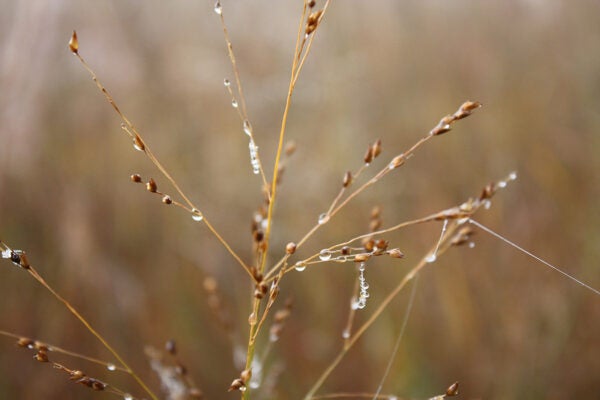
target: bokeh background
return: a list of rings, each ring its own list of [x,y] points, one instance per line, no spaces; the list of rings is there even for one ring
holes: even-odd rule
[[[73,303],[158,392],[158,384],[144,356],[144,345],[161,346],[168,338],[176,338],[182,359],[208,399],[238,398],[238,394],[224,392],[240,371],[234,361],[235,346],[245,346],[250,291],[245,274],[203,226],[179,209],[168,207],[128,180],[132,172],[155,178],[163,191],[174,191],[121,131],[119,120],[66,45],[73,29],[78,29],[81,52],[173,176],[244,259],[251,260],[251,217],[262,201],[260,182],[249,165],[247,141],[222,82],[232,76],[221,29],[211,1],[1,1],[0,6],[0,238],[12,247],[27,250],[30,260],[52,286]],[[281,254],[286,242],[301,238],[337,193],[344,171],[359,168],[366,146],[381,137],[384,148],[374,170],[411,145],[466,99],[482,101],[484,108],[423,148],[401,169],[359,197],[317,234],[298,255],[305,256],[367,230],[371,207],[380,205],[385,227],[452,206],[478,193],[485,184],[517,170],[519,178],[494,198],[491,209],[478,215],[477,220],[598,289],[600,285],[600,51],[600,4],[596,1],[521,0],[501,1],[333,1],[297,87],[287,133],[299,148],[287,166],[275,215],[273,255]],[[453,249],[421,273],[406,333],[382,392],[422,399],[441,392],[453,381],[461,381],[461,398],[512,399],[596,398],[600,390],[600,298],[482,231],[473,238],[476,246]],[[293,315],[265,363],[266,372],[276,383],[277,392],[257,391],[255,398],[300,399],[339,349],[356,272],[353,266],[333,264],[292,274],[283,282],[281,299],[294,296]],[[301,1],[223,1],[224,10],[236,54],[255,134],[269,177],[284,102]],[[0,273],[0,328],[110,361],[110,356],[53,297],[23,271],[4,261]],[[400,295],[326,382],[322,392],[375,392],[399,332],[409,292]],[[32,360],[30,352],[16,347],[12,339],[0,337],[0,397],[8,399],[91,399],[112,397],[69,382],[64,375]],[[367,268],[371,299],[357,319],[362,321],[439,237],[441,223],[396,232],[386,238],[406,253],[405,260],[376,259]],[[220,284],[223,307],[233,324],[233,345],[211,314],[201,282],[210,275]],[[137,385],[127,378],[82,361],[56,356],[64,364],[143,396]]]

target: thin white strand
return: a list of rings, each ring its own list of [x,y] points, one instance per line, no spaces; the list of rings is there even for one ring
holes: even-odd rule
[[[600,295],[600,291],[592,287],[576,278],[537,256],[528,251],[509,240],[504,237],[472,219],[469,219],[468,222],[478,227],[486,232],[510,245],[520,251],[559,273],[571,280],[593,292],[597,295]]]

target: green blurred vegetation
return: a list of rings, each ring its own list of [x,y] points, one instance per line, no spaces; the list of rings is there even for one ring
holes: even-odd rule
[[[175,338],[186,366],[210,399],[238,398],[223,392],[240,371],[233,364],[233,348],[208,310],[201,280],[210,274],[218,280],[241,346],[246,346],[249,289],[244,272],[203,227],[177,208],[167,207],[128,180],[132,172],[156,179],[160,188],[172,193],[166,182],[120,130],[120,122],[66,46],[73,28],[79,32],[80,51],[161,160],[233,247],[247,260],[251,254],[250,221],[262,198],[259,179],[251,173],[246,138],[221,82],[232,75],[221,29],[210,2],[112,1],[0,2],[0,238],[15,248],[27,250],[31,263],[111,341],[155,388],[159,387],[146,362],[142,348]],[[371,207],[381,205],[385,227],[458,204],[514,169],[520,178],[496,196],[490,209],[476,219],[595,287],[599,287],[600,196],[600,4],[596,1],[394,1],[367,1],[333,1],[298,85],[289,121],[288,138],[297,141],[298,151],[286,168],[275,218],[273,254],[281,254],[287,241],[300,239],[337,193],[344,171],[358,168],[367,145],[380,137],[385,148],[376,168],[407,148],[465,100],[479,100],[483,109],[422,149],[401,169],[355,200],[302,250],[301,257],[367,230]],[[600,392],[600,299],[488,235],[478,231],[474,248],[453,249],[422,274],[405,338],[383,392],[419,399],[442,392],[452,381],[460,380],[463,399],[592,398]],[[237,58],[251,118],[264,164],[270,173],[282,112],[301,1],[222,1]],[[355,275],[353,267],[334,264],[288,276],[281,292],[294,297],[294,313],[266,366],[282,368],[276,399],[299,399],[339,349]],[[3,261],[0,283],[0,328],[110,361],[110,357],[59,303],[22,271]],[[409,291],[404,292],[353,350],[327,382],[324,391],[375,391],[400,328]],[[70,383],[63,375],[34,361],[7,338],[0,338],[0,398],[51,399],[111,398]],[[437,239],[441,225],[429,225],[392,234],[387,239],[406,253],[405,261],[373,260],[367,271],[372,298],[358,318],[362,320]],[[78,360],[63,358],[65,364],[143,396],[132,381]]]

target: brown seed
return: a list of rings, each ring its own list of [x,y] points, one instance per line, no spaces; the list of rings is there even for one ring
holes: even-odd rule
[[[346,188],[350,186],[352,184],[353,178],[351,171],[347,171],[344,176],[343,181],[343,187]]]
[[[343,255],[347,255],[351,254],[351,248],[349,246],[345,246],[341,248],[341,254]]]
[[[172,198],[171,200],[170,196],[166,195],[164,197],[163,195],[162,202],[167,205],[168,205],[172,204]]]
[[[405,156],[402,154],[393,158],[389,165],[389,168],[392,169],[399,167],[405,163]]]
[[[243,370],[240,374],[240,379],[244,382],[248,382],[251,378],[252,374],[251,369],[245,369],[247,370]]]
[[[297,247],[296,243],[292,242],[289,242],[286,246],[286,253],[291,255],[295,253]]]
[[[157,190],[157,185],[155,181],[151,178],[150,179],[146,184],[146,189],[150,192],[155,193]]]
[[[72,53],[77,54],[78,54],[78,40],[77,35],[75,30],[73,30],[73,32],[69,42],[69,48]]]
[[[78,380],[82,379],[85,375],[82,371],[78,370],[74,370],[70,372],[70,378],[68,379],[74,380]]]
[[[142,178],[140,174],[134,174],[130,176],[131,181],[136,183],[140,183],[142,182]]]
[[[239,389],[245,388],[245,384],[244,383],[241,379],[237,378],[235,379],[234,379],[229,388],[228,391],[241,390]]]
[[[382,148],[382,143],[381,139],[377,139],[377,141],[372,145],[373,153],[373,157],[375,158],[379,155],[381,154]]]
[[[47,354],[46,351],[40,350],[34,355],[34,359],[39,362],[49,362],[49,359]]]
[[[310,8],[314,8],[315,4],[316,6],[316,1],[314,0],[310,0],[308,3],[308,7]]]
[[[33,340],[28,338],[23,337],[18,339],[17,344],[20,347],[29,347],[33,345],[34,343],[34,341]]]
[[[25,269],[29,269],[30,267],[26,254],[23,252],[20,256],[19,265],[23,268]]]
[[[363,159],[365,163],[366,164],[370,164],[373,160],[374,157],[373,152],[373,148],[370,146],[369,146],[365,154]]]
[[[396,248],[395,248],[388,251],[388,255],[392,257],[393,258],[404,258],[405,256],[403,252],[400,249]]]
[[[134,137],[134,145],[137,150],[141,151],[145,151],[145,146],[140,136],[136,134]]]
[[[354,258],[354,262],[363,262],[367,261],[370,257],[370,255],[366,254],[356,254]]]
[[[383,239],[380,239],[376,241],[376,246],[378,250],[386,250],[389,244],[389,242]]]
[[[450,385],[446,391],[446,396],[448,396],[450,397],[458,395],[459,391],[458,392],[459,386],[459,381],[455,382],[451,385]]]

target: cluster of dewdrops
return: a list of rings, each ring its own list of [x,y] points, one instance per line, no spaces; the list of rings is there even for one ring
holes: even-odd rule
[[[354,299],[352,303],[352,309],[362,309],[366,307],[367,298],[370,296],[368,291],[369,285],[366,280],[364,273],[366,268],[366,263],[360,263],[358,271],[359,271],[359,286],[360,290],[358,299]]]

